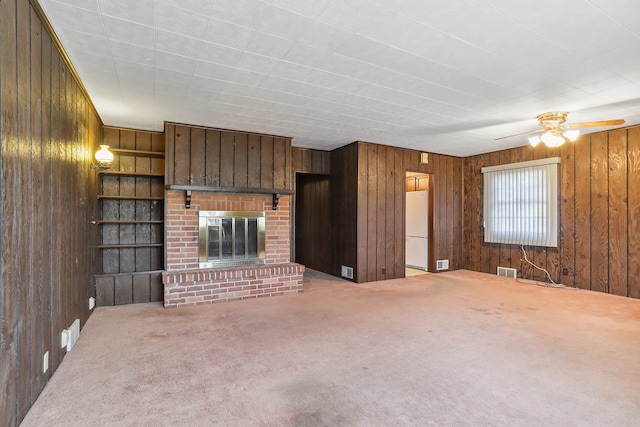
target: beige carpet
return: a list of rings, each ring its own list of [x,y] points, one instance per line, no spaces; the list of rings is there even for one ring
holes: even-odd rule
[[[24,421],[23,426],[157,426],[161,425],[282,426],[638,426],[640,418],[640,301],[587,291],[551,289],[468,271],[459,271],[360,285],[312,272],[307,275],[304,294],[168,310],[155,303],[97,309],[82,331],[81,338],[63,362]]]

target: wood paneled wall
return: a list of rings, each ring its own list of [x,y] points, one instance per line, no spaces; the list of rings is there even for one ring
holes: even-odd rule
[[[332,207],[334,238],[335,243],[333,274],[340,276],[341,265],[354,267],[354,279],[357,283],[404,277],[405,261],[404,205],[405,201],[406,171],[431,174],[433,194],[433,228],[430,241],[430,271],[435,271],[435,260],[449,259],[449,270],[462,268],[462,158],[433,154],[429,154],[429,163],[420,163],[420,153],[417,151],[363,142],[357,142],[331,152],[331,163],[332,179],[331,188],[332,200],[336,201]]]
[[[307,173],[327,175],[331,174],[330,163],[330,151],[293,147],[292,146],[293,169],[295,173]]]
[[[341,277],[341,265],[352,267],[354,271],[354,280],[356,280],[358,252],[357,229],[358,189],[358,143],[353,143],[331,151],[330,158],[331,171],[330,186],[330,192],[332,200],[331,209],[331,232],[333,256],[330,274]]]
[[[97,228],[90,223],[97,215],[97,175],[89,167],[91,155],[99,144],[101,123],[29,0],[0,1],[0,78],[1,198],[0,224],[1,236],[0,321],[0,426],[18,426],[67,352],[60,348],[60,333],[78,317],[83,327],[89,316],[88,300],[93,294],[93,279],[97,240]],[[43,374],[43,355],[48,351],[50,355],[49,370]]]
[[[531,260],[537,265],[548,270],[554,281],[569,286],[640,298],[640,127],[631,127],[581,136],[575,143],[566,143],[561,148],[550,149],[541,144],[535,148],[528,146],[465,158],[464,173],[465,216],[464,221],[464,268],[495,274],[497,266],[504,266],[518,269],[520,277],[544,281],[544,273],[537,271],[522,260],[520,247],[516,245],[487,244],[483,242],[482,213],[482,182],[481,167],[557,156],[561,158],[559,189],[559,248],[525,247]]]
[[[165,125],[166,147],[166,184],[232,188],[292,189],[292,163],[291,138],[173,124],[169,123]]]
[[[309,268],[328,273],[332,271],[331,257],[332,253],[331,234],[331,212],[330,179],[328,175],[308,174],[298,173],[296,183],[295,210],[296,214],[295,227],[295,262],[303,264]]]
[[[332,226],[332,218],[330,208],[331,202],[329,176],[331,172],[330,165],[330,151],[292,147],[293,182],[295,193],[292,197],[291,259],[316,270],[331,274],[333,269],[331,261],[331,241],[328,231]],[[315,232],[317,227],[325,228],[325,235],[320,235]],[[298,189],[298,184],[301,180],[304,185]],[[311,173],[315,177],[307,177]]]

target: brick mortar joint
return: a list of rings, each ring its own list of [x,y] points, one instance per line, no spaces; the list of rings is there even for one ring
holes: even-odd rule
[[[230,281],[235,279],[261,277],[267,276],[272,277],[276,276],[302,274],[305,270],[305,265],[294,263],[279,263],[277,264],[269,264],[228,269],[193,269],[171,270],[163,271],[162,276],[163,283],[168,284],[174,284],[189,281],[220,280],[220,279]],[[282,269],[276,273],[277,269]]]

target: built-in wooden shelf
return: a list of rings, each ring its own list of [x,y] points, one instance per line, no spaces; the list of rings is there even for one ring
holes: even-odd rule
[[[166,153],[162,152],[154,151],[136,150],[130,149],[112,148],[108,148],[111,152],[120,154],[138,156],[143,157],[147,157],[164,158]]]
[[[113,224],[117,225],[120,224],[124,225],[135,224],[163,224],[165,220],[98,220],[94,222],[97,224]]]
[[[164,221],[163,216],[165,172],[164,164],[166,155],[160,140],[153,139],[150,144],[140,146],[136,149],[125,147],[119,148],[125,134],[132,135],[129,130],[119,130],[106,135],[105,142],[115,146],[109,150],[117,157],[112,169],[100,170],[98,176],[100,185],[97,191],[97,199],[101,209],[101,218],[91,222],[100,227],[96,230],[102,241],[97,242],[102,271],[95,275],[96,285],[96,296],[100,295],[107,305],[162,300],[162,285],[160,277],[162,273],[164,246]],[[149,212],[140,216],[138,207],[142,204],[147,212],[151,204],[158,215]],[[130,237],[120,240],[112,234],[119,229]],[[136,260],[122,258],[131,258],[127,252],[136,252]],[[112,209],[114,204],[120,205],[120,209]],[[157,184],[163,188],[154,188]]]
[[[185,208],[189,210],[191,203],[191,199],[192,191],[213,192],[252,194],[270,194],[273,198],[272,206],[273,210],[276,210],[279,203],[280,195],[288,195],[295,194],[295,190],[288,189],[251,188],[239,187],[198,186],[185,185],[166,185],[168,190],[186,191],[185,202]]]
[[[109,176],[118,176],[139,177],[164,177],[164,172],[156,173],[158,172],[144,172],[126,171],[105,170],[97,172],[102,175]]]
[[[286,195],[295,194],[295,191],[290,189],[281,189],[259,188],[233,187],[205,186],[181,185],[167,185],[167,190],[190,191],[202,191],[215,192],[234,193],[257,194],[281,194]]]
[[[98,195],[97,198],[100,199],[106,199],[127,200],[164,200],[164,196],[130,196],[102,195]]]
[[[162,247],[165,245],[162,243],[141,243],[139,244],[106,244],[98,245],[99,250],[100,249],[111,249],[130,248],[134,248],[157,247]]]

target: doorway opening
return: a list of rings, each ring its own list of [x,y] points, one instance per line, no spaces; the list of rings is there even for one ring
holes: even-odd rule
[[[405,217],[405,275],[408,276],[434,270],[432,259],[433,231],[433,175],[417,172],[406,172]]]
[[[332,263],[331,240],[330,180],[328,175],[296,173],[295,219],[295,261],[304,265],[308,268],[331,274]]]

